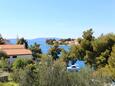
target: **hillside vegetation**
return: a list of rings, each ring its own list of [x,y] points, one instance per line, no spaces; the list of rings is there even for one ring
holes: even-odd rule
[[[11,69],[10,76],[14,82],[19,83],[19,86],[103,86],[106,84],[111,83],[114,79],[115,81],[115,34],[113,33],[109,33],[105,35],[103,35],[103,34],[96,38],[93,34],[93,30],[91,29],[88,30],[83,32],[83,34],[81,38],[78,38],[73,41],[76,41],[80,44],[76,45],[71,45],[70,49],[68,51],[63,49],[59,47],[59,43],[57,42],[53,43],[52,46],[47,53],[48,54],[44,54],[41,49],[39,44],[36,43],[30,46],[29,47],[27,41],[23,38],[18,40],[17,43],[18,44],[24,44],[25,46],[25,48],[30,49],[32,52],[32,56],[33,56],[32,60],[28,59],[22,59],[24,58],[19,59],[19,58],[15,60],[10,69]],[[85,62],[86,66],[78,72],[71,72],[67,71],[68,62],[71,60],[73,65],[77,60],[81,60]],[[4,64],[7,59],[5,53],[1,52],[0,54],[1,58],[1,60]],[[3,68],[5,67],[1,64],[0,67]],[[0,42],[1,43],[3,43],[4,42]],[[5,68],[7,66],[6,64]]]

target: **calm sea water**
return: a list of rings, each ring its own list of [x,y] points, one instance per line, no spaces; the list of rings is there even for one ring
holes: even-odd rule
[[[48,51],[51,47],[50,45],[46,44],[46,40],[36,40],[38,41],[35,40],[31,41],[33,40],[28,40],[28,44],[31,45],[35,43],[35,42],[39,44],[40,44],[40,48],[41,48],[43,53],[47,53]],[[60,48],[62,48],[66,50],[70,49],[69,48],[69,46],[65,45],[61,45]]]
[[[48,45],[44,42],[40,43],[38,44],[40,44],[40,48],[41,48],[43,53],[47,53],[48,51],[52,46]],[[69,46],[65,45],[62,45],[58,47],[62,48],[66,50],[69,50]]]
[[[47,53],[48,51],[51,47],[51,46],[46,44],[46,38],[37,38],[39,39],[35,39],[27,40],[29,45],[33,45],[35,42],[39,44],[40,44],[40,48],[41,48],[43,53]],[[69,46],[65,45],[63,45],[59,47],[62,48],[66,50],[69,50]],[[16,39],[10,39],[10,43],[15,44],[16,44]]]
[[[34,40],[28,40],[28,44],[31,45],[35,43],[35,42],[39,44],[40,44],[40,46],[42,50],[43,53],[48,53],[48,50],[52,47],[46,44],[46,39],[38,39],[40,40],[36,39],[32,39]],[[84,61],[77,61],[75,64],[81,68],[85,67],[84,66]],[[71,46],[63,45],[59,47],[62,48],[68,51],[70,47]],[[10,40],[10,41],[12,44],[16,44],[16,40],[14,39],[15,40]],[[69,64],[68,62],[69,67],[71,64],[71,60]]]

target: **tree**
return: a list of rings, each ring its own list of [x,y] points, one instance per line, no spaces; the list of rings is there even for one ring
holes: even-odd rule
[[[85,39],[83,39],[80,44],[81,48],[83,48],[86,52],[86,50],[93,51],[93,48],[91,42],[93,42]]]
[[[109,65],[111,65],[114,69],[115,67],[115,44],[112,48],[112,50],[109,60]]]
[[[34,59],[41,58],[42,51],[39,44],[35,43],[34,44],[30,46],[30,50],[32,51],[32,56],[33,54]]]
[[[61,52],[61,48],[59,48],[59,44],[57,42],[49,49],[48,54],[52,56],[54,60],[58,59]]]
[[[72,45],[69,51],[69,56],[71,59],[72,60],[83,60],[84,52],[84,51],[81,47],[77,45],[76,47],[76,45]]]
[[[3,38],[1,34],[0,35],[0,44],[5,44],[5,40]]]
[[[112,46],[112,51],[108,61],[110,69],[112,75],[112,79],[115,80],[115,43],[113,47]]]
[[[94,65],[98,68],[106,66],[107,63],[108,65],[108,62],[109,56],[112,50],[112,47],[115,43],[115,35],[112,33],[111,33],[104,35],[99,36],[101,37],[95,38],[93,35],[93,30],[91,29],[88,30],[83,32],[82,39],[79,39],[80,47],[84,50],[85,54],[84,52],[84,58],[86,62],[87,63],[91,65],[92,66]]]
[[[67,50],[62,49],[60,59],[61,59],[65,62],[66,62],[67,65],[69,61],[70,60],[72,59],[69,57],[69,52],[65,51]]]
[[[108,64],[108,59],[111,57],[109,57],[112,50],[112,46],[114,45],[115,41],[115,35],[110,33],[111,34],[103,35],[99,37],[93,41],[92,40],[93,51],[95,54],[96,59],[95,60],[97,68],[104,67]]]
[[[82,38],[83,37],[85,39],[90,41],[94,39],[93,32],[93,30],[91,29],[88,30],[83,32]]]
[[[48,45],[53,45],[54,43],[55,41],[56,43],[56,39],[47,39],[46,42]]]
[[[94,54],[93,49],[92,42],[95,40],[93,34],[93,30],[91,29],[84,31],[82,37],[84,38],[79,38],[77,39],[79,44],[79,45],[76,46],[76,50],[74,50],[76,55],[74,56],[78,56],[76,57],[80,60],[83,60],[92,67],[95,61],[95,52]],[[75,48],[74,46],[73,50]]]
[[[103,67],[105,67],[108,63],[108,59],[110,54],[110,50],[105,49],[107,50],[103,52],[98,56],[100,57],[96,57],[96,65],[98,68]]]
[[[77,38],[77,40],[76,41],[80,44],[82,40],[82,38]]]
[[[112,48],[112,51],[110,55],[109,56],[108,60],[108,64],[106,64],[106,66],[99,68],[96,72],[96,74],[101,75],[99,76],[107,78],[107,82],[112,82],[110,81],[115,80],[115,44]]]
[[[24,45],[26,49],[28,48],[28,44],[27,40],[26,40],[23,38],[20,39],[16,41],[18,42],[15,44]]]
[[[85,58],[86,63],[90,65],[92,68],[94,66],[95,62],[95,54],[91,51],[86,50],[86,54],[84,58]]]
[[[8,57],[6,53],[2,51],[0,51],[0,60],[1,58],[6,59]]]

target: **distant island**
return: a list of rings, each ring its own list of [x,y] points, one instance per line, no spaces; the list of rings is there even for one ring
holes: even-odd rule
[[[50,45],[55,45],[53,44],[58,43],[60,45],[78,45],[79,44],[76,39],[68,38],[66,39],[58,39],[60,40],[52,39],[48,39],[47,38],[46,43]]]

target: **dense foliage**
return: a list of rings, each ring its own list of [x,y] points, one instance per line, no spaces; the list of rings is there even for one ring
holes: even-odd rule
[[[58,60],[54,62],[52,62],[51,58],[47,58],[46,57],[47,61],[46,60],[42,60],[42,62],[38,64],[35,65],[35,69],[32,70],[28,65],[27,67],[26,65],[25,70],[19,69],[21,70],[16,70],[14,71],[12,77],[13,75],[13,80],[19,83],[20,86],[103,86],[105,81],[107,80],[102,77],[101,78],[98,76],[95,77],[91,74],[93,74],[93,71],[88,67],[87,67],[79,72],[70,72],[66,71],[66,67],[64,62],[62,60]],[[94,81],[92,80],[95,79]]]
[[[56,39],[50,40],[52,39],[47,40],[46,42],[51,45],[51,47],[48,52],[47,54],[43,54],[40,48],[40,45],[36,43],[30,46],[29,48],[32,52],[33,58],[32,60],[28,59],[16,59],[13,63],[11,67],[12,67],[13,72],[11,72],[11,76],[13,80],[21,86],[103,86],[108,83],[112,82],[112,80],[115,80],[115,35],[114,33],[110,33],[105,35],[102,35],[96,38],[93,34],[94,33],[92,29],[90,29],[85,31],[84,30],[82,37],[74,40],[69,39],[60,41],[76,41],[80,44],[77,44],[71,45],[69,50],[65,50],[61,48],[60,47],[60,43],[55,40]],[[66,67],[68,66],[68,62],[71,61],[73,65],[77,60],[81,60],[85,62],[86,64],[85,68],[82,69],[78,72],[71,72],[67,71]],[[7,59],[5,58],[6,56],[6,54],[2,52],[0,52],[0,57],[4,57],[4,58],[0,60],[0,67],[3,67],[7,65],[4,65]],[[24,44],[26,49],[28,46],[27,41],[23,38],[19,40],[18,40],[17,44]],[[39,62],[38,60],[39,58]]]
[[[92,29],[90,29],[88,30],[83,32],[82,38],[79,38],[77,39],[79,43],[79,45],[75,45],[71,46],[71,47],[68,53],[66,53],[66,57],[65,55],[64,59],[69,60],[84,60],[86,63],[87,64],[96,69],[98,68],[105,67],[108,63],[112,50],[112,47],[115,43],[115,34],[111,33],[104,35],[99,36],[101,37],[96,38],[93,36],[93,32]],[[64,56],[64,52],[62,52],[63,54]]]
[[[24,45],[25,48],[28,48],[28,44],[27,40],[23,39],[25,38],[19,38],[21,39],[17,39],[17,43],[15,44]]]
[[[48,45],[53,45],[57,42],[59,43],[57,44],[64,45],[70,44],[68,43],[75,40],[75,39],[68,38],[66,39],[58,39],[60,40],[52,39],[47,39],[46,42]]]
[[[58,59],[61,52],[61,48],[59,48],[59,44],[56,42],[49,50],[48,54],[52,56],[54,60],[57,60]]]
[[[13,64],[12,65],[14,69],[22,69],[27,66],[27,65],[35,63],[30,59],[18,58],[13,62]]]
[[[35,43],[34,44],[30,46],[30,49],[32,52],[33,59],[36,60],[37,58],[41,58],[42,51],[39,44]]]
[[[0,44],[5,44],[5,41],[1,35],[0,33]]]
[[[56,43],[56,39],[47,39],[46,42],[48,45],[53,45],[54,43],[55,41]]]

